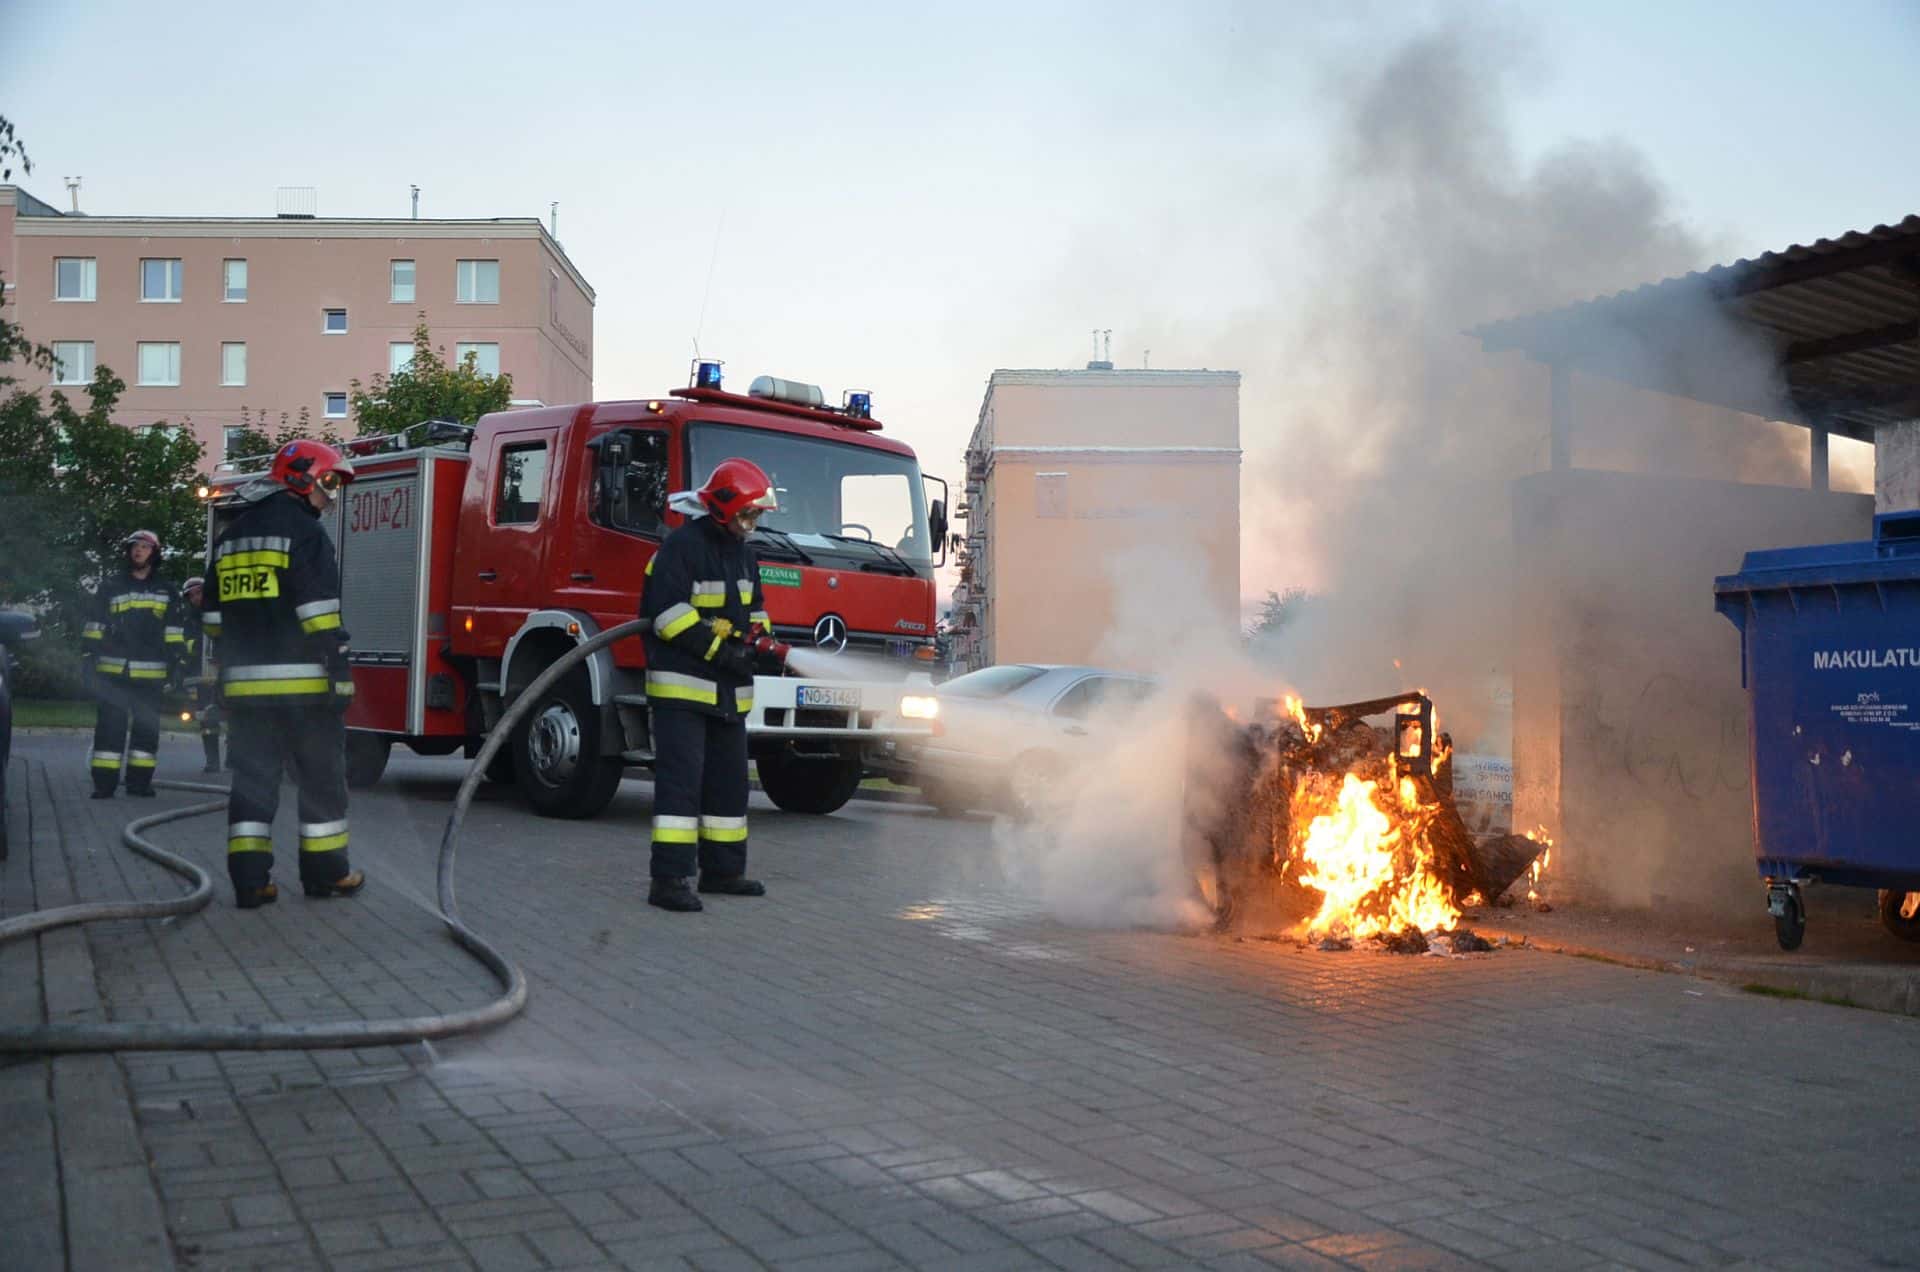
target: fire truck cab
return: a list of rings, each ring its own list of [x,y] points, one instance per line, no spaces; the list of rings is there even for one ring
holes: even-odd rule
[[[716,364],[699,364],[695,385],[658,399],[511,410],[483,417],[474,428],[432,420],[396,436],[351,442],[358,475],[323,517],[341,556],[343,625],[349,633],[357,696],[348,716],[350,781],[362,787],[378,780],[395,741],[425,755],[474,754],[507,708],[556,658],[600,632],[636,616],[647,565],[664,535],[684,522],[667,497],[697,487],[720,459],[743,455],[770,473],[781,505],[753,535],[767,607],[780,639],[812,652],[809,668],[843,663],[845,678],[760,677],[747,727],[761,787],[779,808],[828,814],[847,802],[864,774],[869,747],[923,739],[938,730],[923,695],[934,655],[934,568],[942,563],[947,529],[943,482],[923,477],[911,447],[880,435],[862,393],[828,409],[816,387],[762,376],[745,396],[720,389]],[[599,651],[531,706],[487,776],[517,783],[536,812],[557,817],[593,817],[611,801],[626,768],[653,762],[642,641],[635,637]],[[216,534],[257,472],[224,464],[214,483],[210,526]]]

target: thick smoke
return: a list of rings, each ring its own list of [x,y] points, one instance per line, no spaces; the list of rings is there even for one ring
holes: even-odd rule
[[[1097,666],[1154,671],[1160,687],[1147,702],[1119,702],[1088,720],[1085,748],[1070,755],[1037,819],[997,824],[996,841],[1008,872],[1065,921],[1089,925],[1194,927],[1212,920],[1202,886],[1208,856],[1193,827],[1213,821],[1224,793],[1210,775],[1220,769],[1219,757],[1194,753],[1193,747],[1218,743],[1215,735],[1190,729],[1188,710],[1201,701],[1244,710],[1252,697],[1271,690],[1271,678],[1248,661],[1232,627],[1219,619],[1206,586],[1207,562],[1196,544],[1134,545],[1102,562],[1119,606],[1092,658]],[[1051,725],[1035,720],[1029,736],[1014,745],[1061,753],[1060,739],[1046,736]]]
[[[1489,675],[1507,668],[1512,573],[1510,480],[1548,467],[1550,403],[1546,370],[1512,355],[1490,357],[1466,330],[1681,273],[1706,263],[1706,248],[1669,213],[1666,196],[1637,153],[1618,143],[1568,142],[1530,166],[1516,155],[1506,88],[1512,45],[1456,26],[1416,37],[1355,76],[1335,118],[1333,181],[1312,228],[1321,262],[1290,325],[1307,379],[1289,398],[1279,454],[1248,473],[1248,539],[1280,544],[1314,574],[1306,584],[1324,596],[1287,643],[1285,665],[1312,700],[1334,701],[1417,685],[1432,691],[1468,742],[1482,723]],[[1577,464],[1786,482],[1805,470],[1777,433],[1729,423],[1695,424],[1658,401],[1581,378]],[[1702,301],[1671,317],[1675,325],[1712,333],[1730,373],[1753,379],[1760,400],[1771,390],[1765,357]],[[1663,356],[1609,332],[1584,335],[1612,340],[1620,364]]]
[[[1136,640],[1154,645],[1146,664],[1170,673],[1175,694],[1201,688],[1235,700],[1290,685],[1313,703],[1351,701],[1420,686],[1431,693],[1462,748],[1506,749],[1491,705],[1513,671],[1515,616],[1531,599],[1516,594],[1515,479],[1549,468],[1549,373],[1518,354],[1488,355],[1467,330],[1685,273],[1718,254],[1680,223],[1642,156],[1618,141],[1568,141],[1532,163],[1521,158],[1512,132],[1508,74],[1518,56],[1512,38],[1450,25],[1415,36],[1339,76],[1326,119],[1332,165],[1307,228],[1309,269],[1280,279],[1273,306],[1238,318],[1207,345],[1207,364],[1243,367],[1243,546],[1252,579],[1272,570],[1271,586],[1306,585],[1317,597],[1252,667],[1236,647],[1193,648],[1165,640],[1174,606],[1132,577],[1120,594],[1145,599],[1145,612],[1124,617],[1102,657],[1125,657]],[[1575,466],[1729,482],[1805,485],[1806,436],[1767,422],[1779,398],[1771,349],[1696,292],[1666,297],[1652,336],[1590,325],[1567,336],[1622,380],[1649,379],[1684,362],[1695,383],[1731,387],[1759,418],[1714,411],[1593,376],[1574,375]],[[1167,723],[1157,746],[1131,731],[1126,753],[1084,777],[1043,839],[1030,830],[1009,835],[1008,852],[1067,918],[1130,921],[1187,917],[1193,877],[1189,861],[1167,851],[1176,785],[1158,777],[1180,730]],[[1689,553],[1734,570],[1756,522],[1730,513],[1718,533],[1705,506]],[[1637,613],[1638,626],[1700,632],[1711,569],[1671,597],[1672,615]],[[1592,594],[1581,609],[1588,649],[1644,644],[1646,632],[1609,632],[1607,597]],[[1670,794],[1654,792],[1637,813],[1636,901],[1661,871],[1646,823]],[[1571,543],[1568,575],[1604,575],[1632,588],[1633,564]],[[1182,567],[1175,547],[1148,569],[1176,592]]]

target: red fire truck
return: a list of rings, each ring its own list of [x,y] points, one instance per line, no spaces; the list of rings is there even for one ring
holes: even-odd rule
[[[348,716],[350,782],[359,787],[377,782],[395,741],[423,755],[473,754],[508,704],[563,652],[636,614],[646,566],[664,533],[683,522],[667,496],[696,487],[722,458],[746,456],[773,476],[780,504],[754,534],[765,598],[779,638],[821,656],[848,656],[846,678],[761,677],[747,726],[762,789],[779,808],[824,815],[841,807],[859,784],[869,747],[930,736],[934,701],[913,690],[934,656],[935,567],[945,561],[945,482],[922,476],[911,447],[881,435],[864,393],[830,409],[815,386],[761,376],[746,396],[721,389],[717,363],[698,363],[693,385],[660,399],[510,410],[483,417],[474,428],[430,420],[398,436],[352,442],[358,476],[323,518],[341,556],[344,627],[350,632],[357,699]],[[517,728],[487,776],[517,783],[536,812],[557,817],[593,817],[611,801],[624,770],[653,760],[638,638],[603,649],[545,693]],[[258,468],[223,464],[212,487],[211,526],[216,534]]]

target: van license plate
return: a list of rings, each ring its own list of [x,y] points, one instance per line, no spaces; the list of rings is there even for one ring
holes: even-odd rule
[[[861,693],[854,687],[798,686],[797,705],[803,707],[822,707],[852,709],[857,710],[861,705]]]

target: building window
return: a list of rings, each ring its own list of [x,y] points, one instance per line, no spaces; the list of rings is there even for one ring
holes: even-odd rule
[[[328,334],[345,334],[348,330],[347,310],[343,309],[325,309],[323,313],[323,333]]]
[[[415,303],[416,294],[415,279],[415,262],[411,260],[401,260],[397,259],[390,262],[390,303]]]
[[[343,392],[331,392],[324,395],[324,417],[330,419],[343,419],[347,417],[348,411],[348,395]]]
[[[245,302],[248,298],[248,262],[244,259],[228,259],[223,262],[223,299],[227,302]]]
[[[181,358],[181,346],[178,342],[154,343],[138,343],[138,384],[144,386],[178,386],[180,382]]]
[[[55,289],[54,298],[59,301],[91,302],[96,300],[97,263],[95,258],[55,258]]]
[[[177,302],[181,300],[183,287],[183,268],[181,259],[162,259],[146,258],[141,261],[141,300],[147,302]]]
[[[495,508],[495,524],[532,524],[538,520],[547,464],[547,447],[545,442],[506,446],[502,449]]]
[[[53,383],[61,385],[84,385],[91,382],[95,365],[95,347],[92,341],[75,341],[65,342],[55,341],[51,346],[56,362]]]
[[[247,382],[247,345],[243,342],[226,342],[221,345],[222,360],[221,364],[222,372],[221,385],[226,386],[245,386]]]
[[[410,342],[389,342],[389,375],[398,374],[410,367],[414,354],[414,345]]]
[[[495,304],[499,302],[499,260],[458,260],[457,265],[457,290],[456,299],[458,303],[472,303]]]
[[[233,459],[235,450],[244,442],[248,429],[246,425],[226,425],[223,431],[223,460]]]
[[[475,359],[475,368],[478,375],[489,377],[497,377],[500,373],[499,343],[490,342],[456,343],[456,363],[463,363],[471,353]]]

